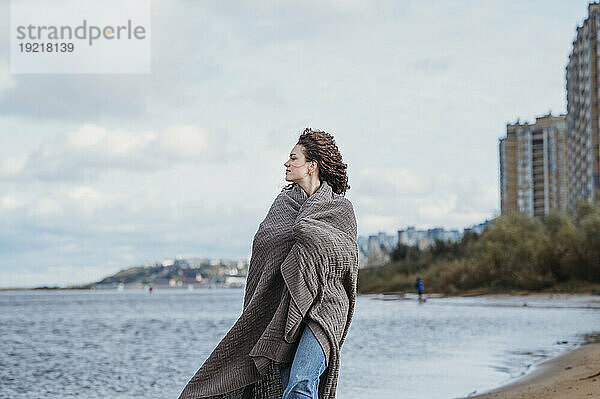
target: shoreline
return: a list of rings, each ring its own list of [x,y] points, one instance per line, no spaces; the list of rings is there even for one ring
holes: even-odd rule
[[[547,291],[508,291],[486,292],[461,292],[450,294],[438,292],[430,292],[423,295],[426,297],[457,298],[462,297],[501,297],[505,296],[510,297],[531,296],[533,297],[537,296],[568,295],[579,296],[577,295],[588,296],[595,296],[600,297],[600,294],[599,294],[592,290],[586,291],[574,291],[549,290]],[[402,297],[406,294],[416,295],[414,291],[386,291],[382,292],[378,292],[360,293],[356,295],[374,295],[395,296]]]
[[[510,379],[501,385],[493,388],[473,392],[467,396],[455,399],[580,399],[600,398],[600,331],[585,335],[583,342],[578,344],[571,348],[533,364],[531,368],[526,374]],[[600,299],[596,293],[536,292],[515,292],[513,293],[465,293],[450,295],[436,295],[428,298],[456,298],[479,297],[500,299],[505,298],[529,298],[532,302],[539,298],[565,298],[588,297],[588,305],[600,311]],[[388,300],[410,300],[415,298],[405,298],[403,292],[385,292],[382,296],[389,296]],[[528,306],[526,302],[521,306]]]
[[[583,287],[576,289],[562,289],[558,288],[539,291],[513,290],[502,290],[496,291],[476,290],[451,293],[435,292],[429,292],[425,294],[425,298],[447,298],[470,297],[500,297],[504,296],[513,297],[566,295],[573,296],[595,296],[600,297],[600,293],[595,288]],[[7,291],[65,291],[76,290],[87,291],[96,289],[103,290],[107,290],[116,289],[116,287],[94,287],[91,285],[84,284],[63,287],[57,286],[15,287],[0,287],[0,292]],[[357,292],[357,296],[365,296],[380,295],[393,297],[394,295],[400,300],[406,294],[415,294],[411,289],[406,291]],[[180,290],[187,289],[187,287],[173,287],[166,285],[154,285],[154,288]],[[244,288],[244,286],[237,287],[212,287],[212,289],[217,288]],[[134,286],[136,287],[127,287],[127,289],[143,289],[143,287]],[[198,289],[210,287],[194,287]]]
[[[600,341],[597,336],[592,336],[589,341],[556,356],[543,361],[534,367],[532,371],[501,386],[475,395],[470,395],[462,399],[563,399],[600,398]]]

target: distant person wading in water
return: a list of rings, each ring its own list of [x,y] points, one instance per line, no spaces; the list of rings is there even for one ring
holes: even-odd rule
[[[424,290],[424,284],[422,278],[419,276],[416,281],[415,286],[418,295],[418,299],[420,300],[424,299],[422,297]]]
[[[285,163],[285,180],[290,182],[277,196],[254,236],[251,257],[245,289],[242,314],[181,392],[179,399],[211,398],[216,399],[334,399],[340,363],[340,351],[353,317],[358,271],[357,225],[352,203],[344,196],[349,187],[346,168],[333,137],[328,133],[307,128],[300,136]]]

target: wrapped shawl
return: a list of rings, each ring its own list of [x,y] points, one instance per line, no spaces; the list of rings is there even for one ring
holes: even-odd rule
[[[358,256],[356,220],[351,202],[342,195],[335,193],[327,182],[323,181],[317,191],[310,196],[296,183],[289,189],[284,189],[275,199],[254,237],[244,297],[242,314],[181,392],[179,399],[211,398],[216,399],[266,399],[281,398],[283,390],[279,369],[292,363],[304,322],[312,330],[323,349],[326,359],[326,368],[321,376],[318,389],[320,399],[334,399],[338,378],[340,350],[349,328],[353,316],[358,272]]]

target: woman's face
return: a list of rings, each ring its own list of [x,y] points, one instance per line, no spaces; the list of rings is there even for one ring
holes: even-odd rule
[[[303,152],[303,146],[298,144],[293,147],[290,153],[289,158],[284,164],[286,169],[285,176],[286,181],[294,182],[298,182],[308,177],[308,168],[311,162],[307,162]]]

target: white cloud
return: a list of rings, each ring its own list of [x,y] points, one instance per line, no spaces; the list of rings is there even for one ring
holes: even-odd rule
[[[402,182],[413,182],[411,187],[417,187],[415,191],[407,190],[403,193],[399,188],[398,178],[363,171],[360,185],[354,197],[358,220],[359,234],[367,235],[380,230],[390,232],[413,225],[419,228],[443,227],[461,229],[495,216],[497,200],[497,188],[493,183],[482,185],[475,179],[468,176],[456,176],[443,172],[427,177],[420,176],[414,172],[404,173],[400,169],[391,174],[403,176]],[[370,184],[365,184],[364,179],[369,179]]]
[[[388,166],[383,168],[372,167],[361,169],[358,174],[358,186],[363,196],[382,197],[408,195],[424,195],[431,191],[431,179],[426,176],[418,176],[415,172],[405,168],[401,168],[393,166]]]
[[[449,217],[456,208],[457,194],[448,194],[433,198],[428,198],[421,201],[417,207],[417,211],[420,217],[427,221],[432,221],[441,220]]]
[[[10,177],[17,174],[22,171],[26,164],[27,158],[26,154],[19,156],[9,156],[5,158],[0,160],[0,178],[5,177]]]
[[[28,153],[3,159],[0,165],[0,179],[33,179],[59,181],[94,179],[99,175],[115,169],[129,170],[133,171],[152,170],[189,162],[194,163],[218,160],[224,149],[214,146],[210,147],[208,134],[199,127],[191,125],[179,125],[171,126],[162,131],[128,131],[121,129],[112,130],[93,124],[84,124],[77,129],[48,139]]]
[[[177,126],[169,127],[164,134],[160,135],[157,142],[157,146],[173,156],[180,156],[192,159],[201,155],[207,150],[207,134],[201,129],[195,126],[189,125],[179,125]]]
[[[7,60],[3,58],[0,58],[0,97],[2,97],[8,90],[17,87],[17,81],[14,76],[10,72],[9,64]]]
[[[372,234],[381,231],[383,231],[394,234],[399,228],[401,222],[400,217],[393,215],[367,214],[363,217],[361,217],[360,222],[365,231],[370,232],[367,234]]]
[[[76,149],[81,149],[98,145],[102,141],[106,139],[107,133],[106,129],[101,127],[88,124],[82,126],[78,131],[67,133],[67,139],[66,144]]]
[[[93,187],[85,185],[80,185],[69,190],[67,195],[71,200],[71,206],[73,210],[81,212],[82,216],[88,219],[93,217],[95,212],[96,212],[100,209],[113,206],[117,199],[116,195],[101,192]]]
[[[4,209],[8,210],[12,210],[16,209],[19,205],[19,202],[16,197],[12,196],[5,195],[5,196],[0,197],[0,204]]]
[[[69,197],[77,201],[95,202],[97,203],[106,200],[106,196],[93,188],[89,186],[78,186],[69,191]]]
[[[43,197],[33,203],[33,205],[28,210],[28,216],[33,219],[42,218],[47,218],[60,219],[65,216],[65,210],[64,203],[57,199],[51,198],[47,198]]]

